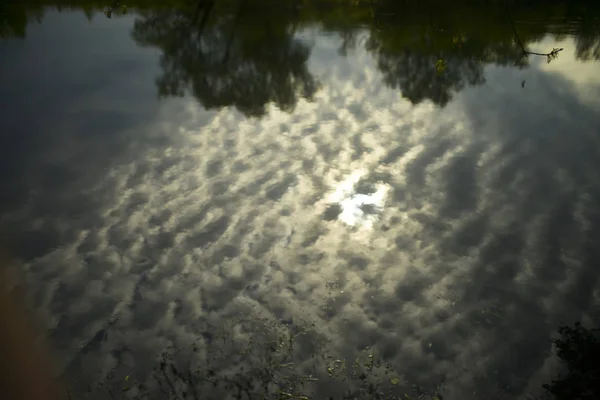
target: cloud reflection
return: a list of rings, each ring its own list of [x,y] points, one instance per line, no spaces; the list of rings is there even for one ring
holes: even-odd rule
[[[416,107],[379,83],[376,62],[365,52],[357,49],[351,61],[329,55],[319,59],[319,40],[309,64],[324,86],[311,103],[301,98],[289,114],[269,105],[263,119],[246,119],[231,108],[207,113],[191,98],[164,101],[153,115],[102,129],[114,133],[97,140],[98,134],[77,136],[65,115],[39,157],[26,160],[31,193],[29,201],[3,216],[3,221],[23,227],[23,236],[15,235],[16,251],[32,289],[31,298],[61,351],[67,354],[65,369],[100,375],[119,365],[140,376],[147,375],[157,353],[170,343],[191,343],[201,331],[205,340],[209,326],[224,328],[236,314],[292,325],[314,320],[314,336],[329,342],[330,350],[351,358],[373,345],[407,382],[430,385],[448,382],[448,399],[469,398],[465,393],[502,391],[502,396],[520,396],[544,364],[551,343],[543,342],[563,318],[584,319],[599,306],[598,275],[588,267],[599,259],[593,248],[600,222],[594,206],[600,198],[597,162],[599,145],[594,129],[599,121],[597,110],[581,105],[578,93],[567,80],[536,70],[530,73],[536,91],[523,92],[514,70],[490,69],[486,85],[456,94],[442,111],[427,101]],[[342,390],[346,384],[320,388],[326,394]],[[78,104],[79,111],[98,113],[93,106]],[[239,331],[234,338],[242,342],[248,338]]]

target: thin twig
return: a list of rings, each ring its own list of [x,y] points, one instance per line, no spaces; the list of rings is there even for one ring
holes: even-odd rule
[[[549,56],[553,54],[557,54],[558,52],[563,50],[563,48],[561,48],[554,51],[552,51],[548,53],[543,53],[531,52],[527,51],[527,54],[533,55],[544,56]]]
[[[509,21],[511,26],[517,42],[521,48],[525,56],[527,57],[528,52],[525,49],[522,43],[514,25],[508,4],[507,5],[507,10],[509,18]]]
[[[545,53],[541,53],[533,52],[526,50],[519,36],[515,27],[508,2],[506,2],[506,7],[509,20],[512,29],[516,40],[522,51],[522,56],[516,61],[515,65],[518,65],[522,58],[532,55],[544,56],[548,58],[548,62],[557,57],[559,52],[563,50],[563,48],[554,48],[551,52]]]

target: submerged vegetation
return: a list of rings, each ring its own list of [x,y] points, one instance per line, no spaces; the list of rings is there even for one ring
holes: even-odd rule
[[[302,400],[321,399],[338,400],[444,400],[445,381],[433,387],[426,387],[410,382],[385,361],[377,349],[368,347],[352,358],[338,358],[330,353],[331,348],[310,329],[310,323],[305,330],[283,324],[239,318],[228,326],[212,329],[215,335],[205,331],[199,339],[188,348],[168,348],[160,355],[151,378],[143,383],[127,373],[126,369],[111,371],[91,392],[112,400],[121,399],[176,399],[180,400],[223,399],[249,400],[253,399]],[[600,369],[597,362],[600,352],[600,329],[585,329],[579,322],[571,326],[560,326],[558,338],[553,340],[556,354],[566,368],[565,372],[542,387],[555,400],[596,399],[600,396]],[[234,340],[234,331],[249,333],[245,340]],[[493,398],[510,398],[509,394],[503,395],[496,392]],[[491,394],[481,393],[481,398],[490,398]]]
[[[376,348],[367,347],[350,359],[336,356],[330,345],[313,330],[314,324],[305,323],[306,327],[242,318],[238,318],[226,326],[213,327],[200,335],[197,341],[185,348],[168,348],[160,355],[151,378],[143,382],[129,375],[126,368],[111,371],[91,392],[105,395],[108,399],[176,399],[183,400],[216,399],[284,399],[307,400],[319,398],[332,399],[443,400],[443,381],[435,388],[427,388],[406,382],[381,355]]]
[[[564,375],[554,380],[549,384],[545,384],[544,388],[558,400],[576,399],[587,400],[600,398],[600,357],[600,329],[588,329],[576,322],[573,326],[563,326],[559,328],[560,337],[554,340],[558,356],[564,363],[567,371]]]

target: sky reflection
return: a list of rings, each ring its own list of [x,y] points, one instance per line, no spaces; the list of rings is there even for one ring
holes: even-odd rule
[[[592,321],[600,306],[597,273],[588,267],[600,259],[593,248],[599,239],[600,153],[597,64],[574,59],[572,38],[560,41],[566,52],[550,64],[534,59],[529,70],[490,65],[484,69],[485,84],[465,87],[440,108],[428,98],[414,106],[398,89],[386,86],[373,53],[359,46],[343,57],[335,51],[342,39],[310,29],[299,33],[312,46],[307,70],[321,85],[311,98],[298,98],[293,109],[283,111],[269,102],[260,118],[250,118],[234,106],[206,111],[194,96],[156,100],[154,83],[159,59],[154,51],[137,47],[129,38],[131,19],[100,20],[89,27],[80,14],[50,14],[22,43],[4,48],[17,62],[1,80],[0,99],[12,98],[10,110],[1,115],[13,134],[3,138],[2,153],[12,160],[1,172],[10,179],[1,221],[9,227],[10,244],[30,290],[31,302],[65,358],[64,369],[97,378],[114,367],[140,377],[149,374],[156,356],[167,344],[192,343],[206,326],[228,327],[235,315],[294,325],[315,323],[312,337],[327,342],[331,353],[355,359],[368,346],[374,346],[405,382],[434,386],[449,381],[446,399],[482,398],[480,393],[516,398],[534,390],[551,365],[549,335],[564,319]],[[318,388],[325,395],[341,393],[345,383]],[[233,339],[246,344],[249,335],[238,328]],[[27,64],[34,54],[45,75]],[[558,45],[547,37],[539,48]],[[71,49],[59,58],[53,49]],[[72,56],[87,48],[86,57]]]

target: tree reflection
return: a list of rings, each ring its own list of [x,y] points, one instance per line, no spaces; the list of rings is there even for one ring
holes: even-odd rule
[[[555,339],[554,344],[557,350],[557,355],[567,368],[567,373],[560,377],[553,380],[549,383],[542,386],[558,400],[577,399],[598,399],[600,395],[600,366],[598,362],[600,355],[600,329],[587,329],[578,322],[572,326],[562,325],[559,330],[560,338]]]
[[[377,65],[383,74],[385,83],[391,87],[400,89],[403,97],[416,104],[428,99],[441,106],[445,105],[451,100],[453,92],[458,92],[467,85],[476,85],[485,82],[482,63],[476,60],[466,58],[452,57],[443,60],[445,70],[441,71],[436,63],[438,59],[435,55],[423,54],[411,50],[407,50],[398,54],[388,53],[380,50],[377,54]]]
[[[375,14],[377,30],[372,31],[367,47],[374,55],[387,84],[402,91],[402,96],[415,104],[428,99],[441,106],[446,105],[451,99],[453,94],[468,86],[478,85],[485,82],[484,69],[485,64],[510,65],[520,68],[527,66],[527,60],[523,55],[524,50],[514,36],[507,13],[497,4],[475,4],[468,7],[457,2],[450,5],[438,4],[434,7],[430,4],[383,1],[379,4]],[[529,30],[520,35],[526,37],[526,43],[543,38],[544,30]]]
[[[180,96],[189,91],[208,109],[223,107],[232,105],[246,115],[259,116],[264,114],[266,105],[272,101],[283,110],[292,110],[301,96],[311,100],[318,87],[317,81],[310,73],[306,64],[311,50],[294,36],[292,15],[288,13],[274,13],[273,8],[260,9],[248,6],[247,2],[242,2],[232,9],[223,9],[210,2],[184,10],[166,9],[144,13],[135,23],[132,36],[141,45],[159,47],[162,51],[161,64],[163,71],[157,82],[160,96]]]
[[[531,0],[527,2],[458,0],[451,2],[436,0],[420,2],[401,0],[312,0],[172,0],[168,2],[153,0],[109,0],[86,3],[85,7],[72,0],[44,0],[33,6],[18,5],[0,6],[0,34],[4,36],[25,36],[27,23],[41,18],[46,5],[66,9],[80,8],[90,17],[94,11],[111,17],[123,8],[137,16],[132,36],[138,44],[158,48],[161,52],[162,73],[156,81],[160,96],[179,96],[192,93],[206,109],[233,106],[246,115],[257,116],[264,114],[268,104],[272,103],[284,110],[292,110],[300,98],[311,99],[320,86],[307,67],[311,48],[296,35],[303,28],[318,26],[322,31],[336,33],[341,39],[339,54],[344,55],[363,44],[376,60],[386,84],[401,91],[403,97],[415,104],[427,100],[441,106],[447,104],[455,93],[466,87],[485,83],[484,67],[490,64],[525,68],[534,54],[550,56],[553,49],[547,49],[548,54],[528,52],[529,46],[549,34],[575,37],[577,59],[585,60],[600,59],[600,39],[599,6],[591,1]]]
[[[576,58],[583,60],[600,60],[600,19],[589,18],[585,18],[578,27],[574,35],[576,44]]]
[[[600,60],[600,37],[586,36],[579,36],[576,40],[576,54],[577,58],[585,60],[595,59],[596,60]]]

